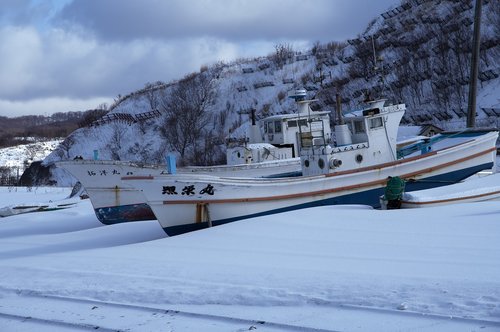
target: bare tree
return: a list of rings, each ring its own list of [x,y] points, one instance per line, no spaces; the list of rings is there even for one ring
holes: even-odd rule
[[[146,83],[144,88],[146,99],[148,100],[151,110],[157,110],[160,102],[158,92],[158,84],[161,84],[161,82],[157,82],[156,85],[152,83]]]
[[[78,123],[80,127],[89,126],[95,121],[99,119],[103,116],[108,112],[106,108],[107,107],[105,103],[101,104],[100,104],[98,108],[93,110],[89,110],[85,112],[82,116],[82,118]]]
[[[200,141],[204,134],[206,126],[210,121],[210,116],[207,109],[214,99],[214,73],[210,71],[204,71],[203,73],[190,75],[180,81],[176,87],[171,91],[170,95],[164,97],[161,104],[162,109],[166,115],[161,130],[162,134],[166,139],[171,148],[179,153],[182,159],[186,162],[198,162],[200,154],[205,153],[203,146],[200,146]]]
[[[113,160],[120,160],[120,155],[119,153],[123,146],[123,142],[125,138],[127,130],[127,126],[121,123],[113,123],[112,126],[112,134],[108,143],[108,146],[110,150],[111,154]]]
[[[152,149],[151,145],[147,144],[143,144],[135,143],[134,145],[129,148],[127,152],[132,155],[135,156],[130,160],[140,161],[138,162],[152,163],[157,161],[153,160],[152,160],[155,152]]]
[[[11,167],[4,166],[0,166],[0,185],[4,186],[6,185],[10,185],[11,183]]]
[[[281,69],[289,60],[293,59],[294,53],[293,47],[290,44],[286,43],[280,43],[275,45],[275,52],[273,55],[273,60],[277,67]]]
[[[66,158],[66,159],[70,159],[70,151],[71,147],[75,144],[75,140],[72,136],[68,136],[64,141],[59,144],[57,153],[61,159]]]
[[[39,150],[36,144],[29,144],[24,147],[26,147],[26,151],[25,151],[27,159],[33,161],[35,158]]]
[[[495,36],[499,36],[500,34],[500,2],[496,1],[491,1],[490,0],[488,9],[485,14],[485,23],[492,27],[494,32],[493,35]]]

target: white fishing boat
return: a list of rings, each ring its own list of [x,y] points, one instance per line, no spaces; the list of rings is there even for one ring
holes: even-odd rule
[[[253,178],[184,174],[175,175],[123,176],[122,180],[144,193],[147,202],[167,234],[172,235],[247,218],[316,206],[338,204],[368,204],[379,207],[379,199],[389,177],[399,176],[407,181],[407,189],[425,189],[458,182],[482,170],[494,168],[496,150],[495,145],[498,135],[498,131],[480,132],[465,132],[446,135],[416,144],[403,153],[396,151],[396,139],[399,124],[405,110],[404,104],[386,106],[384,101],[371,102],[366,108],[347,117],[344,124],[335,126],[335,142],[329,142],[329,137],[325,133],[324,122],[309,107],[311,100],[297,97],[300,117],[307,120],[299,128],[299,146],[302,170],[302,176],[285,178]]]
[[[162,175],[175,177],[182,174],[215,174],[219,176],[272,177],[289,177],[301,175],[300,159],[298,155],[298,140],[299,126],[304,124],[306,120],[303,115],[295,114],[285,114],[269,116],[257,123],[252,113],[252,123],[246,139],[229,142],[227,152],[227,165],[207,166],[191,166],[176,169],[175,159],[167,158],[167,165],[144,165],[139,163],[131,162],[104,160],[89,160],[79,159],[56,162],[56,166],[66,170],[81,182],[88,194],[98,219],[105,224],[112,224],[124,222],[155,219],[155,216],[146,202],[142,192],[133,187],[129,182],[122,181],[122,176],[135,177],[145,177]],[[331,135],[328,112],[322,112],[318,115],[327,135]],[[301,96],[306,91],[300,90],[295,93]],[[264,132],[259,132],[262,125]]]
[[[142,192],[131,186],[129,182],[122,181],[122,176],[152,176],[168,174],[172,176],[165,165],[143,165],[139,163],[107,160],[70,160],[57,162],[57,166],[65,169],[81,182],[87,193],[92,204],[97,217],[104,224],[113,224],[125,222],[157,219],[146,202]],[[212,174],[244,176],[295,176],[300,175],[300,158],[284,159],[257,163],[228,166],[196,167],[187,167],[176,170],[176,174]]]

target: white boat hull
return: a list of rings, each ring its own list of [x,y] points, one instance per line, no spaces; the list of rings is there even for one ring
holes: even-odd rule
[[[174,178],[160,175],[143,177],[123,177],[134,187],[143,191],[148,203],[167,234],[172,235],[196,229],[256,216],[315,206],[338,204],[369,204],[375,206],[379,206],[379,198],[389,176],[398,176],[407,180],[407,188],[423,189],[447,184],[459,181],[481,170],[493,167],[496,153],[495,144],[498,132],[481,135],[458,145],[425,154],[370,167],[353,170],[308,177],[269,179],[230,178],[206,176],[179,175]]]
[[[153,176],[164,175],[168,177],[174,176],[167,173],[165,166],[144,166],[129,162],[90,160],[73,160],[69,161],[58,162],[57,166],[65,169],[80,181],[88,194],[98,219],[105,224],[112,224],[124,222],[156,219],[141,191],[135,188],[128,182],[122,180],[123,175],[129,177],[138,176]],[[225,175],[268,176],[279,174],[283,176],[288,176],[300,171],[300,158],[295,158],[286,160],[278,160],[260,163],[225,166],[199,167],[187,167],[178,170],[178,174],[212,174]]]

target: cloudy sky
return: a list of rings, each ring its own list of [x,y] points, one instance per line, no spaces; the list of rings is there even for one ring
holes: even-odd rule
[[[273,52],[277,43],[289,43],[296,49],[307,49],[315,42],[343,41],[360,34],[371,20],[394,5],[400,4],[399,0],[164,0],[0,0],[0,116],[11,117],[30,114],[50,114],[63,111],[82,111],[94,108],[103,103],[111,104],[119,94],[124,95],[141,88],[148,82],[169,81],[199,70],[201,66],[222,60],[228,62],[235,59],[267,55]]]

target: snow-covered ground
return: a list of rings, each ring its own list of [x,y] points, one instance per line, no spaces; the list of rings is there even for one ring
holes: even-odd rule
[[[76,330],[135,331],[414,331],[500,331],[500,202],[485,202],[412,210],[375,210],[366,206],[338,206],[322,207],[251,219],[170,238],[166,237],[156,220],[106,226],[98,222],[88,200],[81,200],[77,205],[63,210],[23,214],[0,219],[0,331],[72,331]],[[12,190],[0,187],[0,202],[40,202],[42,197],[54,201],[68,196],[70,188],[54,190],[45,188]]]

